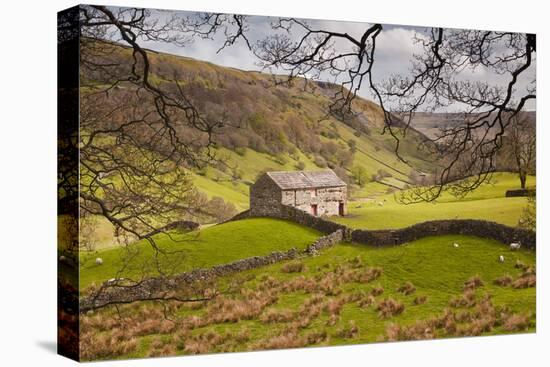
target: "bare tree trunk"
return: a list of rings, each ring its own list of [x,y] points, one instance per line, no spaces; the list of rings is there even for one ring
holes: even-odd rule
[[[521,184],[521,189],[523,189],[523,191],[526,187],[526,181],[527,177],[526,172],[521,172],[519,173],[519,177]]]

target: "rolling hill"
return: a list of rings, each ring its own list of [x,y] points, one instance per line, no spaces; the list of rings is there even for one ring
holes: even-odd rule
[[[227,123],[215,133],[213,152],[221,161],[201,169],[191,169],[195,177],[195,185],[210,197],[218,196],[235,205],[239,211],[248,207],[248,187],[260,173],[270,170],[292,170],[332,168],[342,178],[353,185],[354,181],[352,169],[361,165],[366,171],[369,182],[363,188],[355,187],[354,195],[361,197],[385,192],[406,185],[412,168],[398,160],[394,153],[395,143],[390,135],[381,133],[384,124],[382,108],[372,102],[358,97],[354,102],[354,107],[358,113],[344,122],[326,114],[331,97],[337,90],[335,85],[328,83],[310,83],[306,91],[301,80],[296,80],[292,85],[274,85],[273,75],[224,67],[212,63],[148,50],[151,66],[150,80],[159,87],[169,89],[177,82],[188,98],[201,112],[205,117],[214,120],[224,118]],[[400,152],[417,171],[430,172],[434,166],[417,147],[426,137],[412,128],[401,141]],[[82,94],[92,93],[105,88],[112,81],[110,76],[83,70]],[[125,65],[131,56],[131,50],[117,44],[105,44],[110,54],[108,61]],[[110,90],[108,103],[114,103],[136,86],[123,82]],[[120,75],[129,72],[123,69],[116,72]]]

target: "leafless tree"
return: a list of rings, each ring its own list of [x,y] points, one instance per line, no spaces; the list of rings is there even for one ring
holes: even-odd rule
[[[342,118],[353,113],[353,101],[363,85],[370,90],[384,111],[385,127],[383,132],[391,135],[395,141],[395,153],[404,163],[409,163],[400,153],[400,142],[406,135],[417,111],[452,107],[461,108],[463,123],[442,130],[436,138],[428,139],[420,146],[438,167],[432,175],[432,184],[405,191],[401,196],[401,202],[435,201],[445,190],[457,196],[465,195],[487,180],[495,169],[495,156],[502,147],[502,138],[514,117],[524,109],[526,102],[536,98],[535,80],[530,80],[527,90],[523,93],[517,90],[518,79],[524,78],[535,59],[536,39],[534,34],[433,28],[419,34],[416,40],[422,47],[422,52],[414,56],[409,74],[394,76],[382,83],[375,83],[373,76],[373,66],[376,61],[376,46],[384,27],[380,24],[366,25],[363,33],[358,38],[348,34],[317,28],[302,20],[282,17],[273,23],[273,30],[283,32],[270,36],[258,43],[255,52],[264,67],[285,70],[289,80],[299,77],[316,80],[331,77],[341,85],[329,109],[331,113]],[[493,85],[484,81],[472,81],[464,77],[465,71],[477,68],[500,75],[506,82],[505,86]]]
[[[130,288],[138,286],[153,273],[169,277],[179,261],[183,261],[184,253],[157,246],[154,235],[168,228],[170,223],[184,219],[216,214],[207,211],[216,205],[209,205],[206,196],[198,192],[192,183],[190,170],[203,167],[218,160],[211,148],[214,134],[222,127],[230,125],[223,114],[207,117],[194,105],[179,82],[183,77],[178,70],[174,70],[173,80],[157,84],[152,78],[155,66],[150,63],[149,51],[141,46],[141,42],[152,41],[183,45],[206,24],[199,24],[174,16],[164,19],[151,16],[151,12],[145,9],[127,8],[110,8],[102,6],[79,6],[58,19],[60,63],[67,67],[66,74],[70,73],[70,64],[78,61],[70,58],[69,47],[77,48],[80,61],[78,82],[71,86],[61,80],[59,93],[61,99],[80,96],[80,106],[60,106],[59,163],[59,214],[77,218],[79,214],[104,217],[113,225],[120,238],[146,241],[154,248],[154,255],[138,280],[125,277],[124,284],[115,284]],[[170,295],[171,300],[194,301],[186,291],[184,296]],[[96,296],[114,284],[109,284],[98,288]],[[129,264],[125,263],[119,271],[117,278],[123,274]],[[136,254],[127,245],[129,258]],[[227,45],[231,44],[232,36],[227,33]],[[79,128],[74,128],[77,117],[80,121]],[[238,21],[240,17],[236,16],[227,22]],[[212,24],[213,31],[220,25]],[[197,299],[205,299],[201,294]]]
[[[515,163],[522,190],[526,188],[527,175],[531,174],[535,171],[536,157],[536,128],[534,122],[521,115],[516,115],[511,120],[509,132],[509,143],[511,146],[510,152]]]

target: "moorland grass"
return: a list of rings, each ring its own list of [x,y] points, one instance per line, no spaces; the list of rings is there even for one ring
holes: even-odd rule
[[[282,270],[289,265],[284,262],[219,279],[217,286],[221,291],[236,282],[241,286],[232,293],[225,293],[218,298],[201,304],[170,304],[169,311],[174,326],[166,329],[160,317],[147,331],[127,336],[135,342],[130,351],[114,348],[114,358],[248,350],[262,348],[282,348],[319,345],[333,345],[394,340],[471,335],[487,335],[514,332],[534,331],[536,298],[534,284],[526,288],[498,285],[493,281],[506,274],[518,280],[535,262],[535,253],[527,250],[512,251],[502,244],[494,241],[465,236],[441,236],[426,238],[396,247],[378,248],[357,244],[341,244],[322,252],[319,256],[302,259],[303,267],[301,272],[290,273]],[[159,318],[163,311],[163,306],[151,303],[137,307],[130,305],[120,310],[125,318],[124,329],[134,324],[142,331],[145,320]],[[93,315],[109,325],[111,319],[118,320],[118,314],[113,310],[106,309]],[[93,326],[86,315],[84,322],[84,334],[95,335],[99,326]],[[462,305],[454,300],[468,296],[471,303]],[[426,329],[430,325],[430,333],[417,336],[418,328]],[[376,276],[364,277],[375,268]],[[503,264],[497,260],[500,254],[506,258]],[[150,308],[147,313],[140,311],[144,306]],[[524,264],[524,268],[516,266],[517,261]],[[116,333],[118,327],[114,326],[111,333]]]

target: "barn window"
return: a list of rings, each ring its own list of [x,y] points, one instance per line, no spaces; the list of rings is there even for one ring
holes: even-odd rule
[[[313,198],[317,196],[317,190],[315,189],[311,189],[310,192],[310,196]]]

